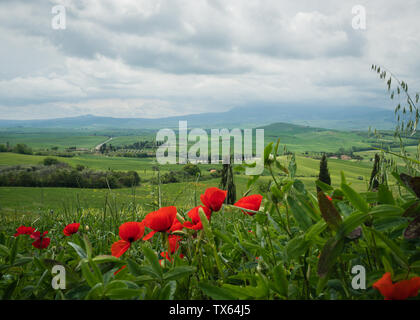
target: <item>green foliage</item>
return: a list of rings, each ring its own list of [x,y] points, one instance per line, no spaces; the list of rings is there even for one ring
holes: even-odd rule
[[[46,166],[57,165],[59,163],[58,159],[50,157],[48,157],[43,159],[43,165]]]
[[[105,172],[79,168],[75,169],[71,167],[66,163],[61,163],[55,158],[46,157],[43,161],[43,166],[38,166],[22,167],[20,166],[8,167],[0,169],[0,186],[46,187],[59,187],[82,188],[111,188],[130,187],[139,185],[140,181],[140,177],[136,171],[113,171]]]
[[[118,258],[109,255],[111,246],[118,239],[118,228],[125,221],[141,221],[146,213],[156,209],[156,190],[150,184],[141,189],[106,190],[99,202],[105,204],[97,209],[85,209],[82,204],[63,210],[41,212],[35,219],[33,215],[2,215],[0,227],[0,298],[5,299],[166,299],[319,299],[324,300],[347,299],[382,299],[381,295],[371,287],[385,272],[391,272],[395,281],[420,275],[419,252],[419,182],[418,178],[391,171],[389,177],[395,177],[396,188],[384,183],[378,185],[377,192],[371,192],[366,183],[363,190],[355,182],[359,173],[350,162],[341,176],[341,185],[332,185],[317,179],[318,161],[297,156],[293,154],[278,155],[279,144],[269,143],[264,152],[264,174],[246,179],[239,175],[238,194],[242,195],[262,191],[263,201],[260,210],[251,216],[232,206],[225,206],[208,220],[203,211],[198,211],[203,225],[203,230],[182,230],[179,248],[165,259],[161,253],[168,252],[167,233],[158,233],[148,242],[140,240],[131,243],[129,250]],[[218,180],[212,179],[208,185],[191,182],[164,185],[160,190],[164,205],[177,205],[180,217],[186,218],[186,213],[197,204],[193,196],[203,192],[206,187],[217,185]],[[29,235],[12,236],[20,224],[32,225],[39,230],[50,230],[51,245],[45,250],[33,249]],[[355,264],[366,267],[367,289],[358,291],[351,288],[352,268]],[[51,287],[52,267],[57,264],[63,265],[67,273],[66,289],[55,290]],[[81,222],[80,232],[67,238],[61,231],[66,224],[74,221]],[[300,163],[304,164],[313,163],[310,184],[300,175]],[[334,166],[337,162],[330,160],[331,174],[340,180]],[[135,196],[141,199],[140,207],[132,205]],[[178,193],[183,195],[182,205],[176,204]],[[84,168],[74,172],[83,173],[88,169]],[[364,173],[370,173],[366,165]],[[316,193],[315,186],[321,190]]]

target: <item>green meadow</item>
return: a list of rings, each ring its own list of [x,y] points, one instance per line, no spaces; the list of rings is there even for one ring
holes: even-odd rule
[[[39,212],[52,209],[103,208],[112,201],[119,206],[134,205],[152,209],[157,205],[159,197],[158,187],[149,183],[148,180],[158,174],[152,169],[156,164],[150,159],[138,159],[88,155],[71,158],[59,158],[61,162],[66,162],[73,166],[80,164],[99,170],[136,170],[143,182],[135,188],[107,189],[50,188],[14,187],[0,187],[0,209],[9,212],[17,210],[23,212]],[[165,184],[161,185],[161,197],[167,204],[174,203],[181,207],[187,207],[195,201],[199,201],[198,194],[208,187],[218,186],[220,179],[212,179],[196,182],[184,182]],[[337,187],[340,182],[340,172],[344,171],[348,180],[357,191],[365,191],[370,174],[372,163],[368,161],[350,161],[329,159],[329,168],[333,186]],[[297,167],[297,176],[309,190],[315,190],[315,183],[319,169],[319,160],[297,155],[296,159]],[[22,165],[36,165],[47,157],[41,156],[24,155],[9,153],[0,153],[0,166],[21,164]],[[246,185],[249,177],[242,173],[234,175],[238,196],[247,191]],[[165,165],[160,167],[161,174],[173,170],[181,170],[183,165]],[[264,172],[253,191],[258,192],[258,186],[268,182],[270,178],[268,172]],[[199,165],[203,175],[207,175],[210,168],[218,167],[218,165]]]
[[[190,181],[162,184],[160,189],[149,181],[157,177],[156,167],[159,167],[160,174],[182,170],[183,166],[175,164],[159,165],[155,158],[140,158],[118,157],[100,153],[75,151],[72,157],[55,157],[58,161],[66,163],[75,168],[79,165],[95,170],[136,171],[141,179],[140,185],[135,188],[107,189],[0,187],[0,207],[3,212],[40,212],[52,210],[74,210],[78,208],[105,208],[112,202],[118,206],[136,206],[146,210],[156,208],[160,199],[168,204],[174,203],[180,207],[186,207],[199,201],[197,194],[209,187],[219,185],[220,178],[211,178],[209,170],[222,168],[221,164],[198,164],[203,178],[195,183]],[[329,159],[328,164],[333,187],[339,187],[341,171],[345,173],[348,182],[358,191],[366,191],[373,164],[372,159],[378,150],[371,147],[371,143],[392,142],[392,135],[386,134],[380,139],[375,139],[369,132],[340,131],[281,123],[277,123],[263,127],[265,134],[265,145],[280,138],[280,153],[285,149],[296,153],[297,176],[305,185],[308,190],[315,190],[315,184],[319,171],[319,155],[323,152],[336,152],[340,149],[350,150],[354,148],[367,149],[353,154],[363,156],[363,160],[353,160]],[[144,140],[153,141],[156,130],[119,130],[93,130],[12,129],[0,131],[0,144],[11,144],[24,143],[34,150],[75,147],[93,150],[96,146],[112,137],[109,143],[115,146],[121,146]],[[44,159],[51,156],[30,155],[7,152],[0,152],[0,168],[18,165],[30,167],[41,164]],[[238,197],[247,192],[247,183],[250,178],[242,172],[236,172],[235,179]],[[265,171],[251,192],[259,192],[258,188],[264,188],[270,179],[270,173]],[[414,157],[417,150],[417,146],[408,146],[406,150]],[[287,161],[283,155],[280,160],[286,165]],[[396,160],[402,164],[402,160]],[[413,143],[414,138],[409,142]]]

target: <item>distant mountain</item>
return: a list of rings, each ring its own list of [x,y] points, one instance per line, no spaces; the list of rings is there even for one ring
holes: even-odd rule
[[[88,115],[75,117],[39,120],[0,120],[0,128],[62,128],[113,129],[154,129],[178,127],[178,121],[187,120],[189,128],[220,128],[224,127],[231,128],[237,127],[241,128],[261,126],[276,122],[281,122],[333,129],[348,130],[364,130],[371,126],[378,129],[392,129],[394,125],[394,115],[392,111],[378,108],[348,107],[344,108],[324,107],[308,107],[302,106],[296,107],[268,105],[259,106],[237,107],[225,112],[205,113],[155,119],[137,118],[117,118]]]

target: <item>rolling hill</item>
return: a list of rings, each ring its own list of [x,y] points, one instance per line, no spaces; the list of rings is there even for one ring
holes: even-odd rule
[[[206,113],[172,117],[165,117],[156,119],[136,118],[118,118],[87,115],[75,117],[38,120],[0,120],[0,128],[81,128],[97,130],[104,129],[145,129],[176,128],[180,120],[187,120],[189,127],[214,128],[226,127],[231,128],[237,127],[242,128],[261,126],[276,122],[284,122],[331,129],[350,130],[366,130],[370,126],[380,129],[392,129],[394,125],[394,113],[390,110],[375,108],[353,107],[320,107],[277,105],[257,105],[255,106],[239,107],[223,112]]]

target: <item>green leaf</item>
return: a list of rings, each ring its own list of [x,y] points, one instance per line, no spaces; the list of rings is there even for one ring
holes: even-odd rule
[[[33,257],[22,257],[15,259],[15,261],[13,265],[14,266],[19,266],[24,265],[28,263],[33,261]]]
[[[232,240],[231,237],[230,237],[223,233],[218,230],[213,230],[213,232],[217,237],[221,239],[225,242],[231,244],[229,245],[235,246],[235,244]]]
[[[341,184],[347,184],[345,176],[343,171],[340,172],[341,178]]]
[[[283,265],[278,265],[273,269],[273,273],[274,285],[276,290],[281,296],[288,297],[288,281],[286,275],[286,271]]]
[[[276,160],[277,158],[280,141],[280,138],[278,138],[276,144],[274,148],[274,159]]]
[[[90,242],[86,234],[84,234],[83,237],[83,241],[85,245],[87,258],[90,259],[91,259],[92,255],[92,247]]]
[[[245,288],[240,286],[229,284],[224,284],[222,288],[228,292],[234,297],[238,299],[249,299],[249,298],[254,296],[255,295],[250,295],[247,293]]]
[[[130,273],[135,276],[135,277],[140,276],[145,274],[144,271],[140,265],[134,261],[130,259],[128,259],[127,262],[127,266]],[[158,276],[158,274],[152,273],[156,276]]]
[[[364,222],[369,216],[369,214],[368,213],[358,212],[354,212],[354,213],[347,217],[340,226],[337,232],[337,236],[340,237],[344,237],[348,235]]]
[[[89,265],[86,261],[81,264],[81,268],[83,276],[88,284],[91,288],[95,287],[96,284],[100,283],[93,273],[92,272],[89,267]]]
[[[96,264],[96,263],[93,262],[91,258],[89,261],[88,259],[88,263],[90,267],[93,271],[93,274],[96,280],[96,282],[103,282],[103,277],[101,272]]]
[[[94,262],[99,264],[104,263],[108,263],[112,262],[118,264],[126,264],[126,262],[125,261],[115,257],[111,255],[98,255],[92,259]]]
[[[323,192],[327,192],[327,193],[332,191],[334,190],[333,187],[323,182],[318,179],[318,180],[315,181],[316,186],[318,186]]]
[[[295,154],[292,154],[292,156],[288,166],[288,170],[291,178],[295,178],[294,177],[296,173],[297,167],[295,158]]]
[[[325,221],[324,220],[320,220],[315,224],[313,225],[306,231],[305,236],[305,240],[310,241],[312,240],[322,232],[326,229],[327,225]]]
[[[177,280],[186,276],[196,271],[196,268],[192,266],[178,266],[180,267],[176,267],[173,269],[164,274],[163,279],[166,280]]]
[[[378,205],[371,209],[370,214],[375,218],[379,218],[393,216],[401,216],[404,212],[404,210],[400,207],[392,205],[386,204],[382,204],[384,205]]]
[[[308,197],[302,194],[297,193],[299,194],[296,194],[296,199],[298,200],[301,207],[306,213],[306,215],[312,219],[312,220],[317,222],[321,220],[322,220],[320,212],[318,211],[318,207],[316,206],[317,202],[315,203],[312,202],[312,194],[308,194],[310,195]]]
[[[97,300],[101,298],[103,294],[104,287],[102,283],[98,283],[94,285],[88,293],[85,298],[85,300]]]
[[[382,261],[382,263],[384,267],[385,272],[391,272],[392,275],[393,273],[393,269],[391,264],[387,258],[386,255],[383,255],[381,259]]]
[[[264,152],[264,164],[267,164],[268,160],[273,148],[273,142],[270,143],[265,147]]]
[[[318,194],[318,201],[322,217],[331,229],[336,230],[337,230],[342,222],[342,219],[339,213],[334,206],[332,202],[328,199],[324,193],[324,192],[320,191]]]
[[[223,288],[217,287],[204,282],[200,282],[199,281],[198,286],[203,292],[205,294],[213,299],[218,300],[234,300],[235,298],[229,291]]]
[[[395,201],[393,197],[392,193],[389,189],[385,184],[381,184],[378,188],[378,192],[377,197],[378,197],[377,201],[382,204],[384,204],[395,205]]]
[[[356,191],[346,184],[342,183],[341,188],[346,197],[355,208],[362,212],[367,213],[369,210],[368,204],[367,204],[366,200],[361,197]]]
[[[318,267],[317,272],[320,277],[324,277],[328,274],[332,267],[335,263],[339,255],[341,254],[344,247],[344,240],[341,238],[337,239],[336,237],[331,237],[327,242],[323,248],[318,262]]]
[[[303,193],[305,192],[305,187],[302,181],[297,179],[293,182],[293,186],[298,192]]]
[[[316,295],[319,296],[320,296],[324,289],[328,281],[328,273],[326,276],[322,277],[321,276],[318,280],[316,291]]]
[[[386,237],[386,236],[379,232],[371,228],[371,232],[384,242],[393,254],[398,262],[400,263],[400,265],[406,268],[410,265],[407,258],[400,248],[396,245],[394,241]]]
[[[155,271],[151,266],[142,266],[130,259],[128,259],[127,263],[128,269],[131,274],[137,278],[142,277],[140,278],[145,278],[147,281],[146,275],[151,277],[156,280],[160,280],[162,279],[160,274]]]
[[[274,228],[279,234],[282,234],[283,232],[280,227],[279,225],[269,213],[267,211],[267,216],[268,220]]]
[[[143,251],[146,258],[149,262],[151,265],[151,267],[158,276],[159,274],[159,278],[162,279],[163,275],[162,267],[160,266],[158,258],[155,252],[151,249],[145,246],[142,246]]]
[[[4,256],[8,256],[10,255],[10,251],[8,247],[5,246],[0,244],[0,255]]]
[[[176,281],[169,281],[161,290],[159,296],[159,300],[173,300],[174,298],[175,293],[176,289],[177,286]]]
[[[14,239],[12,249],[10,252],[9,260],[10,264],[13,264],[17,254],[19,239],[21,238],[18,236],[19,237],[14,237]]]
[[[308,249],[310,245],[309,241],[305,240],[304,236],[300,236],[294,238],[290,240],[289,241],[286,246],[286,253],[288,258],[295,259],[300,257],[305,254],[305,253]]]
[[[312,222],[310,218],[300,205],[295,199],[291,197],[287,197],[287,202],[293,215],[293,216],[300,227],[304,231],[308,229],[312,224]]]
[[[275,162],[276,167],[280,170],[286,174],[289,174],[289,170],[284,166],[277,160]]]
[[[69,245],[74,248],[74,249],[78,255],[81,259],[86,259],[87,257],[87,255],[83,248],[82,248],[78,245],[72,242],[68,242]]]
[[[256,286],[241,286],[229,284],[223,284],[222,288],[227,290],[231,295],[238,299],[249,299],[250,297],[254,299],[256,298],[259,299],[263,298],[267,295],[268,289],[260,278],[259,276],[258,281],[258,285]]]
[[[106,294],[110,291],[116,289],[123,289],[127,288],[127,284],[124,281],[120,280],[113,280],[106,285],[105,290],[105,294]]]
[[[2,300],[9,300],[11,299],[14,292],[18,284],[18,280],[15,280],[8,285],[4,291],[2,298]]]

